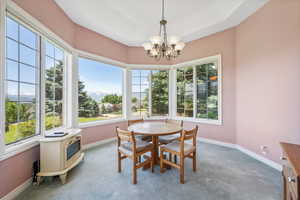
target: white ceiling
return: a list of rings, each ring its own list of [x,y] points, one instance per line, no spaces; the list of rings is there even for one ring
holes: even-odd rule
[[[161,0],[54,0],[75,23],[99,33],[129,46],[140,46],[143,42],[147,41],[149,37],[158,33],[159,29],[159,23],[161,16]],[[168,20],[167,29],[168,35],[176,35],[181,37],[185,42],[197,39],[226,29],[235,26],[245,19],[265,4],[269,0],[166,0],[166,19]]]

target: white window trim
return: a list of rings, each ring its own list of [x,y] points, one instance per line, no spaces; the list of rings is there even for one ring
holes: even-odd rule
[[[1,50],[0,57],[0,83],[3,83],[5,73],[5,22],[6,10],[18,17],[23,22],[28,25],[42,36],[42,38],[46,38],[52,41],[61,47],[67,52],[73,56],[69,57],[66,65],[66,69],[71,68],[76,68],[71,72],[73,80],[68,79],[68,88],[67,95],[68,103],[70,100],[70,94],[72,94],[72,102],[73,106],[68,106],[65,113],[66,123],[66,127],[75,128],[77,127],[82,128],[123,122],[130,118],[131,108],[131,76],[130,70],[133,69],[158,70],[170,70],[169,75],[169,116],[158,116],[147,118],[150,119],[165,119],[169,118],[174,119],[181,119],[185,121],[216,125],[222,125],[222,66],[221,55],[218,55],[173,65],[126,64],[126,63],[118,61],[79,50],[73,47],[58,36],[48,28],[12,1],[10,0],[4,0],[0,2],[0,50]],[[78,111],[76,101],[77,103],[78,96],[73,94],[77,87],[78,76],[76,76],[78,68],[78,56],[96,60],[97,61],[124,68],[123,93],[123,117],[115,119],[91,122],[78,125],[77,113]],[[219,120],[206,120],[195,118],[184,118],[176,117],[176,69],[183,66],[196,63],[206,62],[218,58],[218,66],[219,86],[218,90],[219,104]],[[39,138],[44,136],[45,131],[41,129],[41,136],[35,136],[11,145],[8,148],[4,143],[4,137],[2,137],[5,133],[3,123],[0,123],[0,161],[9,157],[38,145]],[[5,122],[4,101],[4,89],[3,84],[0,84],[0,120]],[[42,106],[42,121],[44,117],[43,112],[44,108]],[[41,80],[41,86],[43,86],[43,80]],[[70,90],[70,83],[72,83],[72,87]],[[40,121],[43,127],[44,122]],[[42,98],[40,102],[44,102]]]
[[[177,64],[172,66],[172,69],[175,70],[175,76],[173,76],[173,84],[175,84],[175,94],[174,98],[175,106],[175,110],[173,114],[172,118],[179,120],[182,120],[191,122],[208,124],[217,125],[223,125],[222,106],[222,56],[219,54],[217,55],[203,58]],[[196,79],[195,66],[212,62],[217,64],[218,72],[218,120],[206,119],[196,118],[196,108],[197,96]],[[179,68],[189,67],[187,66],[192,66],[193,68],[193,117],[181,117],[177,116],[177,91],[176,82],[177,80],[176,71]]]

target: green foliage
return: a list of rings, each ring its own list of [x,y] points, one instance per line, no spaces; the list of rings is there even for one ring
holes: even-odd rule
[[[79,80],[78,85],[78,92],[79,110],[79,117],[96,117],[98,116],[100,111],[99,108],[98,103],[88,95],[86,91],[84,91],[85,86],[83,82]]]
[[[47,116],[45,119],[45,126],[46,130],[52,129],[54,127],[58,127],[62,125],[62,121],[59,116]]]
[[[168,94],[169,96],[168,87],[168,81],[169,83],[168,75],[168,71],[153,71],[152,74],[152,80],[151,78],[152,84],[151,88],[152,106],[152,114],[155,115],[164,115],[168,114]]]
[[[122,102],[122,96],[118,96],[117,94],[111,94],[104,96],[101,102],[104,103],[117,104],[121,104]]]

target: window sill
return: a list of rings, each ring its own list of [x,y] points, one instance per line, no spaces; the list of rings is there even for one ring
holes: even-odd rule
[[[215,120],[201,119],[186,117],[176,117],[173,119],[178,120],[183,120],[185,122],[191,122],[203,124],[216,125],[220,126],[224,124],[223,123],[222,120]]]
[[[21,141],[15,144],[10,144],[12,145],[7,146],[3,154],[1,155],[0,156],[0,161],[7,159],[13,156],[25,151],[38,145],[39,145],[39,139],[42,137],[40,136],[36,136],[29,138],[23,141]]]
[[[124,122],[127,120],[123,118],[116,118],[118,119],[114,119],[108,120],[98,121],[83,123],[79,124],[79,128],[85,128],[97,126],[106,125],[115,123]]]

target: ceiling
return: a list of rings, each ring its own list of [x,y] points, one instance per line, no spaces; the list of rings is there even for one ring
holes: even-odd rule
[[[140,46],[143,42],[147,41],[150,36],[157,35],[159,28],[159,23],[161,16],[161,0],[71,0],[54,0],[75,23],[113,39],[129,46]],[[166,9],[165,16],[168,21],[167,28],[168,35],[175,35],[179,36],[186,42],[200,38],[226,29],[237,25],[265,4],[269,0],[177,0],[166,0]]]

